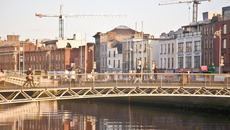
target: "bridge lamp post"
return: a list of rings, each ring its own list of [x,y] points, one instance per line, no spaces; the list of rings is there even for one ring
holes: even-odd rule
[[[214,33],[214,37],[215,39],[218,35],[219,39],[219,75],[221,70],[222,69],[220,69],[222,65],[223,67],[223,63],[221,63],[221,29],[217,31]]]

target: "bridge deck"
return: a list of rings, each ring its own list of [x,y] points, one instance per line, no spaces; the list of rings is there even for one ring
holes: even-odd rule
[[[16,103],[37,101],[54,100],[74,99],[87,98],[95,98],[114,97],[137,96],[195,96],[218,97],[230,97],[230,89],[228,86],[228,75],[198,75],[174,74],[169,78],[168,74],[158,74],[158,80],[155,80],[157,84],[153,83],[153,80],[149,77],[153,74],[146,74],[143,77],[143,82],[134,84],[135,75],[130,73],[134,78],[127,78],[127,74],[113,74],[109,75],[108,74],[104,75],[97,75],[91,80],[86,80],[86,75],[81,75],[83,79],[76,79],[80,76],[75,74],[76,78],[73,80],[66,80],[64,77],[68,75],[54,75],[60,78],[46,79],[50,82],[44,82],[44,76],[35,76],[36,82],[35,86],[27,87],[21,85],[25,82],[24,76],[8,76],[6,81],[7,83],[5,87],[0,90],[0,104]],[[189,77],[196,76],[201,79],[191,78]],[[101,77],[107,80],[100,80]],[[213,79],[212,76],[214,77],[217,79]],[[220,76],[222,78],[220,81]]]

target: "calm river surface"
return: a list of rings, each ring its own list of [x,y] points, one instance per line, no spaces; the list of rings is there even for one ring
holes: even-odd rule
[[[151,106],[138,106],[130,105],[127,103],[118,104],[108,103],[102,103],[99,99],[95,100],[83,100],[49,101],[28,103],[20,104],[0,105],[0,130],[141,130],[145,129],[166,130],[230,130],[230,119],[229,115],[221,115],[217,113],[202,113],[164,108]]]

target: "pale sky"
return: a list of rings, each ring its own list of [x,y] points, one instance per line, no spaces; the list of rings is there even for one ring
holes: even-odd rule
[[[54,39],[59,36],[59,22],[58,18],[52,18],[48,17],[40,18],[36,17],[34,13],[49,14],[59,14],[60,4],[63,4],[63,14],[123,14],[127,15],[127,18],[102,18],[98,17],[78,18],[65,18],[65,31],[64,33],[65,37],[72,38],[74,33],[81,33],[86,34],[88,42],[96,42],[92,36],[99,32],[105,33],[120,25],[125,25],[135,30],[135,23],[137,23],[137,31],[142,31],[141,23],[144,22],[143,28],[143,32],[153,35],[157,38],[163,32],[168,32],[171,30],[176,30],[182,26],[190,23],[192,18],[192,4],[176,4],[160,6],[158,5],[160,2],[165,0],[98,0],[0,0],[0,36],[2,39],[6,39],[7,35],[20,35],[20,40],[24,40],[27,38],[31,39],[45,38]],[[198,20],[202,20],[202,13],[207,11],[214,12],[221,12],[223,7],[230,6],[230,0],[213,0],[212,2],[204,1],[199,6]]]

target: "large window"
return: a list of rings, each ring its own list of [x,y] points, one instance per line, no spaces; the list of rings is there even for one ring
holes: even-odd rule
[[[172,53],[174,53],[174,43],[172,43]]]
[[[190,56],[186,56],[186,64],[185,68],[191,68],[192,64],[191,66],[192,63],[191,60],[192,62],[192,57]]]
[[[205,45],[204,43],[204,49],[208,48],[208,40],[206,38],[204,41]]]
[[[166,44],[164,44],[164,54],[166,54]]]
[[[174,68],[174,58],[172,58],[172,68]]]
[[[168,44],[168,54],[170,54],[170,44]]]
[[[226,49],[226,39],[223,39],[223,49]]]
[[[194,51],[200,51],[201,50],[200,47],[201,43],[200,45],[200,41],[195,41],[194,47]]]
[[[118,60],[118,68],[120,68],[120,60]]]
[[[183,52],[183,43],[178,43],[178,52]]]
[[[170,69],[170,58],[168,58],[168,69]]]
[[[161,53],[160,54],[164,53],[163,52],[163,45],[161,43]]]
[[[166,58],[164,58],[164,68],[166,68]]]
[[[183,68],[183,57],[178,57],[178,68]]]
[[[226,34],[227,32],[227,25],[225,23],[223,26],[223,34]]]
[[[163,62],[161,57],[160,61],[161,60],[161,68],[163,68],[163,67],[162,64],[163,65],[162,61]]]
[[[213,39],[210,39],[210,48],[213,48]]]
[[[211,51],[210,54],[209,58],[210,57],[209,65],[212,65],[213,61],[213,56]]]
[[[194,68],[199,68],[200,66],[200,56],[194,56]]]
[[[192,52],[192,42],[187,42],[186,45],[186,52]]]

